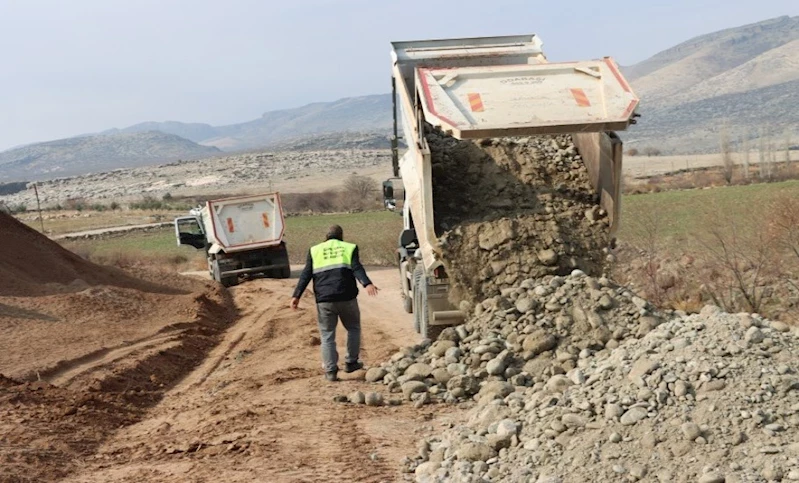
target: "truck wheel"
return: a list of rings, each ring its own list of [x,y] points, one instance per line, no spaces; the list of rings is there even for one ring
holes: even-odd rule
[[[419,281],[418,290],[419,295],[417,308],[418,308],[417,312],[421,312],[418,317],[419,323],[419,333],[423,338],[435,341],[446,326],[436,325],[432,327],[429,323],[429,315],[428,300],[426,288],[426,276],[422,270]]]
[[[414,313],[413,312],[413,302],[411,298],[406,295],[403,294],[403,307],[406,312],[410,314]]]
[[[218,261],[214,260],[212,263],[212,273],[213,279],[221,284],[225,287],[229,287],[234,286],[238,284],[238,276],[222,276]]]
[[[407,313],[412,314],[413,312],[413,299],[408,295],[408,291],[405,286],[406,282],[406,274],[403,270],[402,263],[401,261],[399,270],[400,274],[400,287],[401,293],[403,300],[403,308]]]
[[[417,333],[422,334],[421,327],[421,315],[423,312],[420,308],[420,296],[423,290],[420,287],[423,271],[421,265],[417,265],[413,272],[412,281],[412,294],[411,303],[412,307],[416,309],[412,312],[414,315],[414,328]]]
[[[279,278],[286,279],[290,278],[291,276],[291,270],[290,266],[288,266],[281,269],[280,268],[280,273]]]

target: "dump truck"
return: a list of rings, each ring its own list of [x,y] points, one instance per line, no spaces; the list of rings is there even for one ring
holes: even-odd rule
[[[392,78],[394,113],[394,134],[392,138],[393,177],[382,183],[385,208],[402,211],[404,223],[399,238],[397,254],[405,311],[413,313],[416,330],[425,337],[434,337],[444,327],[462,322],[466,316],[449,297],[451,286],[439,248],[435,227],[430,146],[425,137],[425,130],[432,128],[462,140],[561,134],[571,134],[585,164],[591,184],[608,216],[611,240],[619,227],[622,156],[622,142],[615,133],[636,122],[638,99],[611,57],[586,61],[549,63],[544,54],[540,37],[532,34],[498,37],[392,42]],[[407,150],[399,157],[399,124]]]
[[[209,272],[213,279],[227,287],[238,284],[240,276],[264,276],[270,278],[288,278],[290,274],[289,256],[284,238],[284,216],[279,193],[266,194],[211,200],[190,211],[190,216],[178,217],[173,221],[178,245],[186,245],[205,250]]]

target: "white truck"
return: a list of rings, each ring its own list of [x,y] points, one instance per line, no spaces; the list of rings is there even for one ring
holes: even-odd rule
[[[382,183],[386,208],[395,209],[401,200],[404,228],[399,237],[398,257],[405,310],[413,313],[417,331],[426,337],[434,337],[444,327],[462,322],[466,316],[449,300],[450,286],[444,264],[440,258],[435,230],[430,146],[424,136],[426,124],[459,139],[477,139],[567,133],[572,133],[602,206],[609,215],[611,239],[619,227],[622,143],[613,131],[622,130],[635,123],[638,100],[612,58],[578,62],[548,63],[542,49],[542,42],[535,34],[501,37],[392,42],[394,105],[394,134],[392,141],[394,177]],[[407,151],[399,158],[397,127],[400,121]]]
[[[191,211],[189,216],[179,217],[174,220],[175,231],[178,245],[189,245],[206,251],[209,271],[213,279],[225,286],[236,285],[241,275],[263,275],[270,278],[289,278],[290,266],[287,248],[284,239],[284,217],[279,193],[267,194],[212,200]]]

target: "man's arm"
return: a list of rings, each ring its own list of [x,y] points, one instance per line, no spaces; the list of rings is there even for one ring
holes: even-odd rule
[[[305,290],[312,279],[313,273],[313,264],[310,250],[309,249],[305,266],[299,277],[299,279],[292,298],[299,299],[302,295]]]
[[[352,256],[352,269],[357,280],[365,287],[366,291],[369,296],[376,296],[379,290],[371,281],[368,277],[364,268],[359,259],[358,247],[356,246]]]

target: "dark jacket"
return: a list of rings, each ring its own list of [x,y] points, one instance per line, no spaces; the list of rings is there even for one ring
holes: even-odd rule
[[[312,279],[314,283],[313,288],[316,302],[336,302],[349,301],[356,298],[359,291],[356,283],[356,279],[365,287],[372,283],[368,277],[364,268],[360,263],[357,245],[352,255],[351,266],[333,269],[314,274],[311,250],[308,252],[306,264],[299,278],[298,283],[293,295],[294,298],[300,298]]]

